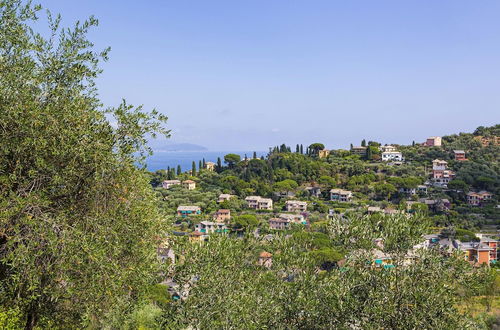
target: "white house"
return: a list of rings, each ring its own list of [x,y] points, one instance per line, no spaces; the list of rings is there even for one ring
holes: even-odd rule
[[[383,152],[382,153],[382,161],[403,161],[404,159],[402,153],[397,151],[385,151]]]

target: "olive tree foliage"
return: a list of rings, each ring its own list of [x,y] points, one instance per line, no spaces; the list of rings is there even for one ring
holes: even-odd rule
[[[310,248],[292,237],[276,234],[273,241],[248,235],[242,239],[233,239],[224,235],[212,235],[208,242],[198,243],[178,242],[173,245],[180,257],[170,270],[172,278],[181,288],[183,299],[171,304],[165,311],[163,328],[236,328],[255,329],[266,328],[289,329],[301,328],[306,329],[378,329],[383,328],[398,329],[433,328],[446,329],[465,328],[474,326],[469,315],[461,314],[456,308],[456,304],[468,292],[473,289],[481,270],[475,270],[460,258],[452,256],[446,258],[433,250],[414,250],[413,259],[408,261],[408,251],[421,241],[421,234],[425,233],[426,225],[420,215],[410,217],[395,215],[370,218],[354,214],[350,219],[332,219],[328,226],[331,243],[348,252],[344,263],[328,271],[321,271],[317,262],[306,250]],[[386,269],[374,266],[373,261],[374,238],[383,238],[386,244],[378,249],[392,258],[394,267]],[[263,250],[272,254],[272,264],[269,268],[259,264],[259,255]]]
[[[100,74],[99,61],[107,59],[108,49],[98,53],[86,36],[89,29],[97,25],[97,20],[92,18],[69,29],[60,28],[60,18],[47,14],[50,32],[45,36],[35,31],[41,8],[18,0],[0,0],[0,308],[16,310],[26,328],[55,326],[62,327],[85,325],[100,326],[112,312],[119,315],[128,304],[140,294],[144,285],[151,282],[157,273],[154,236],[161,231],[160,216],[155,205],[155,199],[144,171],[136,166],[149,151],[146,145],[147,134],[169,134],[163,125],[167,118],[154,111],[147,113],[124,102],[115,108],[103,109],[98,98],[94,80]]]

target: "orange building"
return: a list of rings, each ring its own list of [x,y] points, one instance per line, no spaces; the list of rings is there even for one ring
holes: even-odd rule
[[[496,249],[491,247],[487,244],[482,242],[467,242],[460,244],[460,248],[465,254],[465,259],[470,262],[474,264],[479,264],[477,265],[485,264],[489,265],[492,260],[497,260],[492,258],[492,255],[496,255]]]

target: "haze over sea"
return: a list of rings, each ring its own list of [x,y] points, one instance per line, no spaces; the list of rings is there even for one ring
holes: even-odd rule
[[[224,156],[230,153],[234,153],[240,155],[243,160],[245,155],[250,159],[253,155],[253,151],[205,151],[155,151],[153,155],[148,158],[146,162],[148,171],[156,171],[162,169],[167,169],[167,167],[176,168],[179,164],[183,172],[190,170],[192,167],[192,162],[195,161],[198,170],[199,161],[205,159],[205,161],[217,162],[219,156],[224,163]],[[258,157],[265,156],[268,152],[256,151]]]

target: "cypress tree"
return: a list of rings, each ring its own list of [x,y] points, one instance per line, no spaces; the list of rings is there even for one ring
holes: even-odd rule
[[[257,154],[254,150],[253,155],[253,159],[257,159]]]
[[[365,147],[366,145],[366,141],[364,138],[361,143],[361,146]]]
[[[300,154],[303,154],[304,153],[303,146],[301,143],[300,148]]]
[[[177,167],[177,175],[180,175],[182,172],[181,167],[179,164]]]
[[[222,170],[222,164],[221,159],[222,158],[218,157],[217,162],[217,172],[221,172]]]
[[[203,169],[202,162],[200,159],[198,166],[199,171],[201,171],[202,167]]]
[[[195,176],[196,174],[196,164],[194,160],[192,163],[192,168],[191,175]]]
[[[298,143],[296,146],[296,153],[299,153],[300,152],[300,148]]]

